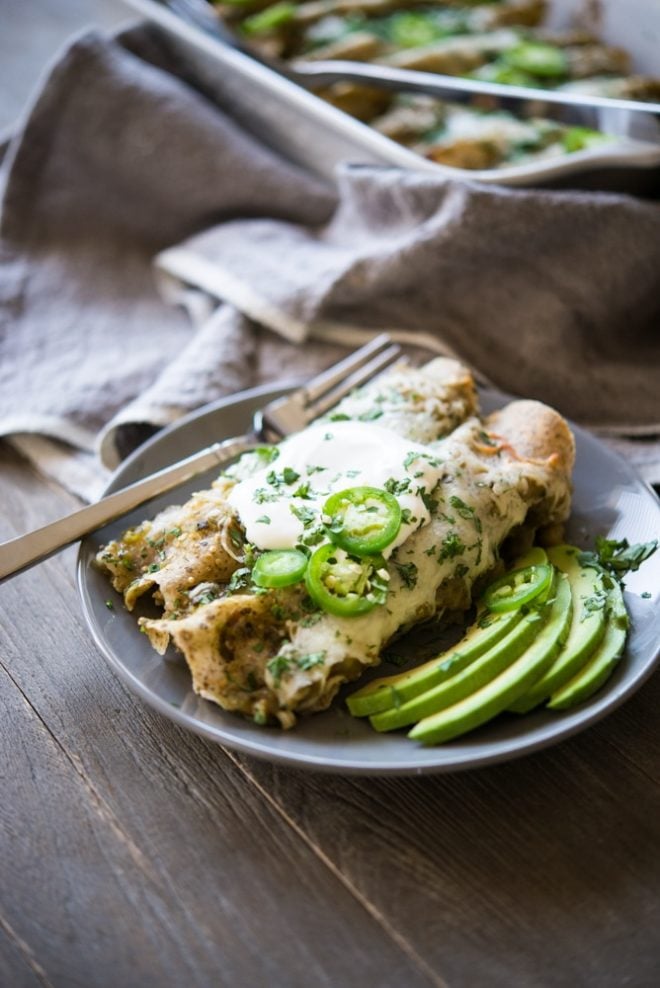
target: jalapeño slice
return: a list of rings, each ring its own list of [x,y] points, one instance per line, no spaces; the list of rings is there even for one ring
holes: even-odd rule
[[[267,551],[257,559],[252,571],[252,580],[257,586],[267,588],[278,588],[288,586],[302,580],[307,566],[307,557],[300,551],[294,549]]]
[[[386,601],[388,589],[388,575],[385,561],[380,556],[368,557],[358,557],[350,554],[340,547],[327,543],[318,548],[311,557],[305,575],[305,583],[310,597],[326,612],[337,616],[350,617],[364,614]]]
[[[329,497],[324,506],[324,514],[328,519],[326,526],[329,536],[336,545],[357,556],[369,556],[380,552],[393,542],[399,531],[402,519],[402,511],[396,498],[386,491],[378,488],[363,486],[336,492]]]
[[[566,75],[569,67],[566,54],[563,50],[551,44],[540,42],[524,42],[502,53],[502,58],[510,66],[518,70],[543,78],[554,78]]]
[[[545,564],[534,564],[505,574],[486,589],[483,599],[485,605],[491,612],[502,612],[514,610],[533,600],[550,586],[553,575],[553,566]]]

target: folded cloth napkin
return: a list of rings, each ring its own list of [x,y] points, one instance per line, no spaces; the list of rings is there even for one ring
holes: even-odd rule
[[[91,33],[74,42],[49,75],[5,157],[0,225],[0,430],[80,493],[93,496],[101,476],[92,457],[96,450],[109,468],[149,433],[211,400],[264,381],[305,377],[378,329],[388,329],[401,338],[461,357],[485,379],[503,390],[548,400],[572,418],[623,435],[652,436],[660,432],[660,411],[657,271],[660,267],[660,206],[617,195],[511,190],[389,168],[344,166],[332,188],[260,144],[182,78],[190,72],[143,26],[110,40]],[[632,453],[652,479],[660,479],[660,444],[648,439]],[[43,436],[69,444],[53,447]]]

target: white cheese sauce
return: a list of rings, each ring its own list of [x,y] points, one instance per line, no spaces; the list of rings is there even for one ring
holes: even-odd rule
[[[365,486],[389,490],[397,499],[403,512],[403,521],[397,537],[382,553],[387,557],[415,531],[429,523],[431,517],[423,499],[432,492],[443,476],[443,464],[427,447],[403,438],[387,428],[369,422],[339,421],[313,425],[285,440],[279,446],[279,454],[273,462],[237,484],[229,494],[229,501],[245,529],[248,541],[263,550],[292,548],[322,525],[323,505],[333,492]]]

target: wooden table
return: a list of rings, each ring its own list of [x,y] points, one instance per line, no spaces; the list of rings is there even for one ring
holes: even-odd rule
[[[74,552],[70,550],[0,588],[2,735],[0,985],[17,986],[172,986],[262,986],[445,986],[467,988],[574,986],[648,988],[657,985],[660,968],[660,676],[656,675],[623,708],[573,741],[508,765],[458,775],[392,780],[337,778],[285,770],[235,754],[184,732],[143,705],[118,681],[94,646],[82,618],[74,582]],[[4,506],[0,537],[10,537],[75,507],[75,500],[39,477],[6,447],[0,455],[0,502]]]
[[[623,708],[574,740],[517,762],[465,774],[394,780],[339,778],[289,771],[231,753],[184,732],[140,703],[109,670],[82,620],[74,579],[73,549],[0,587],[0,696],[2,700],[0,986],[147,988],[365,987],[556,988],[655,988],[660,982],[660,680],[657,674]],[[0,538],[8,538],[76,507],[76,500],[35,473],[6,446],[0,448]],[[0,23],[15,1],[0,0]],[[69,4],[77,18],[82,4]]]

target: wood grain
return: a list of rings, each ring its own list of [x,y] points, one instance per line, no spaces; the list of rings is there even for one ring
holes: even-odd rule
[[[655,988],[660,981],[660,676],[656,674],[625,707],[575,740],[525,760],[468,774],[411,780],[338,779],[288,771],[223,751],[155,715],[124,689],[96,650],[81,617],[73,575],[74,549],[0,588],[0,985],[15,988],[199,988],[403,986],[407,988]],[[127,13],[116,0],[0,0],[0,129],[17,118],[45,62],[68,35],[87,24],[116,25]],[[0,538],[28,530],[75,506],[73,499],[34,475],[24,463],[0,444]]]
[[[52,988],[43,971],[33,958],[27,945],[19,939],[4,918],[0,915],[0,985],[12,985],[12,988]]]
[[[361,985],[375,963],[379,984],[422,986],[439,984],[312,849],[221,749],[186,733],[145,708],[112,675],[84,629],[72,581],[70,552],[0,587],[2,629],[0,633],[3,766],[3,799],[0,809],[2,914],[53,985],[301,985]],[[1,460],[0,497],[17,522],[2,525],[4,538],[67,506],[72,499],[45,489],[11,454]]]
[[[659,856],[660,790],[654,778],[636,764],[632,741],[621,741],[617,722],[630,726],[646,704],[657,709],[660,682],[657,676],[645,689],[646,697],[573,742],[519,762],[462,775],[409,780],[335,780],[296,776],[242,757],[243,768],[281,808],[281,812],[329,859],[361,896],[368,898],[415,951],[451,985],[539,985],[650,986],[657,983],[660,948]],[[658,758],[657,725],[654,752]]]
[[[655,986],[660,963],[660,858],[657,852],[660,833],[660,676],[654,676],[626,706],[576,739],[525,760],[470,773],[413,780],[340,779],[289,771],[226,752],[164,721],[128,694],[95,650],[81,618],[73,581],[72,550],[0,588],[3,781],[0,827],[3,844],[0,912],[9,931],[0,962],[18,984],[238,985],[362,985],[366,976],[378,985],[493,986]],[[0,526],[5,537],[72,507],[74,500],[36,478],[15,455],[5,452],[0,459],[0,499],[9,508]]]

